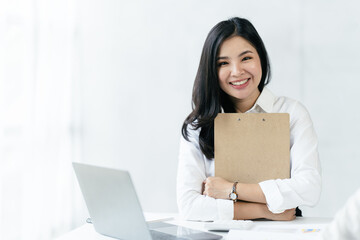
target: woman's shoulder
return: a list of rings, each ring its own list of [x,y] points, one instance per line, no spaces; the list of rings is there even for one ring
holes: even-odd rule
[[[283,96],[279,96],[281,97],[276,97],[276,99],[274,103],[274,112],[285,113],[289,113],[290,117],[290,125],[295,126],[301,125],[305,125],[312,124],[312,122],[309,111],[307,109],[304,104],[303,104],[298,100],[289,97]]]
[[[304,104],[302,103],[298,100],[290,97],[284,96],[277,96],[279,97],[275,97],[274,104],[274,111],[277,112],[283,112],[290,113],[290,114],[295,112],[304,114],[308,114],[308,111]]]
[[[279,113],[291,113],[296,110],[296,111],[307,112],[306,108],[305,107],[300,101],[287,96],[279,96],[274,94],[269,88],[265,87],[263,91],[258,100],[258,102],[263,108],[266,112]]]

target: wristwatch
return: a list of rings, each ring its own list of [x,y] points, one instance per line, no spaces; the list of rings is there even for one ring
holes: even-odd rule
[[[235,182],[233,185],[231,193],[229,194],[229,198],[235,202],[237,201],[238,194],[236,192],[236,186],[238,182]]]

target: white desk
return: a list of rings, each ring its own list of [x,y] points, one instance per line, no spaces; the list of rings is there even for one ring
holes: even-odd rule
[[[94,229],[92,224],[85,224],[64,235],[56,240],[76,240],[80,239],[95,240],[109,240],[114,238],[108,237],[98,234]],[[319,224],[325,224],[329,223],[332,219],[328,218],[302,217],[298,217],[293,221],[288,221],[284,222],[280,221],[254,221],[254,227],[265,226],[271,227],[272,226],[276,227],[280,226],[284,226],[304,224],[316,225]],[[203,222],[186,221],[178,219],[175,214],[163,214],[145,213],[146,219],[147,221],[151,221],[170,217],[175,215],[174,219],[165,222],[200,230],[206,231],[203,227]],[[215,232],[215,234],[222,235],[226,239],[227,233]]]

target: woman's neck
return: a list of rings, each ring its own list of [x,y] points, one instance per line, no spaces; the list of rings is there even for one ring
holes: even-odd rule
[[[234,107],[237,113],[244,113],[251,109],[254,105],[256,101],[260,95],[260,92],[258,92],[252,97],[250,97],[246,99],[240,99],[234,98],[232,97],[231,99],[234,105]]]

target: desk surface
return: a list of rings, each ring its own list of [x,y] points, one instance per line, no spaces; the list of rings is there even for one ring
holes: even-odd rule
[[[58,240],[76,240],[80,239],[95,240],[108,240],[114,238],[107,237],[97,233],[94,229],[92,224],[85,224],[56,239]],[[304,224],[327,224],[333,219],[329,218],[307,217],[299,217],[292,221],[254,221],[254,226],[269,226],[267,227],[276,226],[284,226]],[[154,221],[163,219],[167,219],[166,223],[167,222],[173,224],[191,228],[206,231],[203,227],[204,222],[184,221],[177,218],[176,214],[163,214],[149,213],[145,213],[146,221]],[[222,233],[216,232],[216,234],[224,236],[224,239],[226,239],[227,233]],[[172,220],[168,218],[173,217]]]

